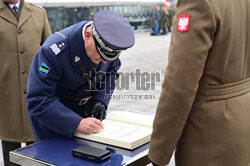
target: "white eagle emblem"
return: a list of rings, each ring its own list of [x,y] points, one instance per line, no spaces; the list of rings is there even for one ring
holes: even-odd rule
[[[182,30],[186,29],[187,25],[188,27],[189,19],[187,18],[180,18],[179,23],[179,29]]]
[[[188,31],[189,27],[190,15],[181,15],[179,18],[177,30],[181,32]]]

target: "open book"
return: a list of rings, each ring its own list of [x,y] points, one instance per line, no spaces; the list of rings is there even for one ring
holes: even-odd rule
[[[152,132],[152,126],[154,118],[154,116],[146,113],[141,112],[129,111],[113,111],[108,114],[105,120],[102,121],[104,128],[102,131],[96,134],[84,134],[77,132],[74,133],[75,136],[78,137],[102,143],[111,145],[128,149],[134,149],[150,141],[150,137]]]

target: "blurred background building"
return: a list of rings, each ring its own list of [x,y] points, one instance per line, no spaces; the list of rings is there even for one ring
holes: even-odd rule
[[[177,0],[74,0],[70,1],[66,0],[25,0],[28,2],[41,6],[47,10],[47,14],[51,25],[52,31],[55,32],[74,24],[78,22],[83,20],[87,20],[91,19],[91,14],[95,13],[100,10],[110,10],[116,12],[125,17],[134,29],[146,29],[150,28],[152,12],[152,6],[161,6],[168,5],[170,10],[172,10],[175,8]]]

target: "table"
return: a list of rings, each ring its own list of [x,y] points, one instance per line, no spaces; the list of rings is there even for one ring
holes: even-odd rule
[[[57,165],[64,166],[76,166],[80,165],[95,166],[115,166],[124,165],[135,166],[146,165],[150,162],[147,156],[149,147],[149,142],[133,150],[129,150],[112,146],[83,139],[77,138],[72,139],[61,136],[58,136],[53,138],[21,148],[10,152],[10,161],[20,165],[29,166],[45,166],[43,165],[53,166]],[[85,144],[87,145],[105,149],[106,147],[110,147],[116,150],[112,152],[110,158],[100,163],[89,161],[72,156],[72,149],[80,146]]]

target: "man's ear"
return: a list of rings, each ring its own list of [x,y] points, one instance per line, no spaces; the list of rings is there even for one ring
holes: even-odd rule
[[[92,35],[91,31],[89,30],[87,30],[83,33],[85,33],[84,36],[85,36],[85,40],[88,40]]]

